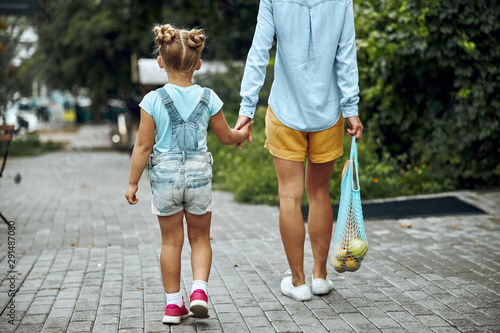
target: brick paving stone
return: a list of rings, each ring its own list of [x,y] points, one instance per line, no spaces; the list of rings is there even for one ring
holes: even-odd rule
[[[272,322],[268,322],[270,321],[264,316],[260,317],[245,317],[244,319],[247,326],[250,331],[252,332],[257,328],[266,328],[272,330]]]
[[[363,332],[370,332],[379,331],[378,328],[365,317],[362,314],[358,313],[347,313],[345,314],[340,314],[343,320],[347,321],[349,324],[357,330]]]
[[[92,328],[92,321],[80,321],[78,322],[71,322],[68,327],[67,330],[68,333],[73,332],[91,332]]]
[[[461,331],[456,328],[452,327],[433,327],[431,332],[440,333],[457,333]]]
[[[298,332],[302,331],[298,325],[295,322],[291,321],[273,321],[275,322],[271,322],[271,323],[274,328],[276,332]]]
[[[48,318],[44,321],[43,329],[58,329],[64,331],[65,331],[70,321],[70,317],[54,317],[49,314]]]
[[[144,327],[143,318],[142,316],[138,318],[137,313],[135,317],[121,317],[120,320],[120,326],[119,324],[120,329],[138,328],[142,328]]]
[[[322,320],[322,324],[329,330],[333,332],[343,332],[341,333],[348,332],[354,332],[354,330],[348,323],[344,321],[341,317],[337,316],[338,317],[334,317]]]
[[[94,325],[93,330],[92,328],[92,333],[114,333],[118,332],[118,325]]]

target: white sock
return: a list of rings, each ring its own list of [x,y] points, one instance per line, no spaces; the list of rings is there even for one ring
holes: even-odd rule
[[[207,293],[207,282],[200,280],[194,280],[192,286],[191,293],[198,289],[200,289]]]
[[[167,306],[169,304],[172,304],[182,307],[183,303],[183,299],[182,298],[180,290],[179,292],[173,293],[166,293],[167,302]]]

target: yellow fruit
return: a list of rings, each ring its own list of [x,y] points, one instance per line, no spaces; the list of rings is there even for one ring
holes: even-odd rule
[[[350,255],[355,258],[359,259],[363,258],[366,254],[368,250],[368,246],[367,242],[358,238],[354,238],[356,239],[351,240],[348,247]]]
[[[341,273],[345,272],[345,268],[343,263],[340,261],[334,256],[333,257],[332,255],[331,260],[332,265],[337,272]]]
[[[348,250],[347,250],[343,248],[338,248],[335,254],[336,259],[342,262],[347,258],[349,254]]]
[[[345,259],[345,264],[348,268],[352,268],[355,267],[358,263],[358,262],[355,258],[349,257]]]
[[[347,257],[345,261],[346,270],[353,272],[359,269],[359,268],[361,264],[359,261],[354,258],[350,257]]]

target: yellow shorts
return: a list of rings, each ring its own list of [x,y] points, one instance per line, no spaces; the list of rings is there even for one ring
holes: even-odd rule
[[[270,107],[268,107],[265,120],[266,126],[265,131],[266,137],[265,148],[274,156],[282,159],[294,161],[304,161],[306,157],[313,163],[325,163],[336,159],[343,154],[344,119],[342,115],[335,125],[328,129],[316,132],[303,132],[289,128],[281,123],[275,116]]]

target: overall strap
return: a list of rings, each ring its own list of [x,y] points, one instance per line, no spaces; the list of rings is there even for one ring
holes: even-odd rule
[[[194,124],[198,124],[200,118],[204,110],[209,107],[208,106],[210,101],[210,96],[211,94],[210,89],[205,87],[204,90],[203,94],[199,102],[194,110],[186,121]]]
[[[164,88],[161,87],[155,90],[159,95],[161,99],[163,104],[166,108],[170,117],[172,124],[178,124],[183,122],[183,120],[175,106],[173,101],[169,94],[168,94]]]

